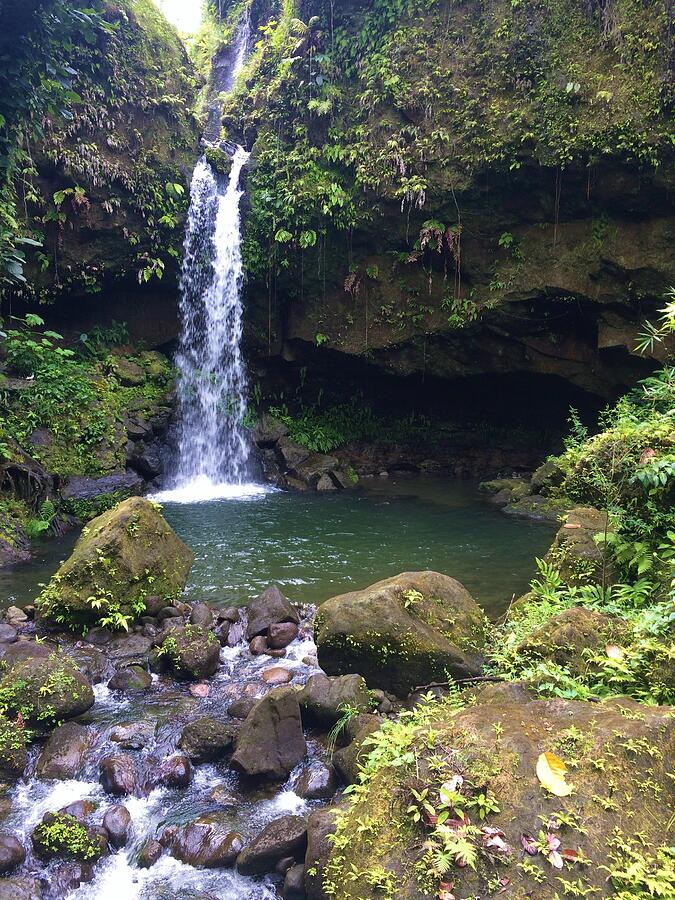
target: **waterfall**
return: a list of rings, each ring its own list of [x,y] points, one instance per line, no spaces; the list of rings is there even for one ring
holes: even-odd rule
[[[247,399],[247,377],[241,349],[243,311],[241,293],[243,273],[241,250],[240,187],[241,173],[250,155],[241,147],[228,144],[228,149],[234,148],[229,177],[216,174],[204,155],[199,159],[192,177],[180,286],[179,306],[181,330],[176,362],[179,373],[178,392],[177,459],[167,490],[158,495],[158,499],[189,502],[263,491],[262,487],[246,484],[250,448],[244,423]],[[221,69],[214,80],[213,88],[231,88],[245,60],[250,38],[250,25],[246,15],[242,22],[226,73]]]

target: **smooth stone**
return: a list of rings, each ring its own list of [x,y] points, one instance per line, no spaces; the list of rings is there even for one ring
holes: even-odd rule
[[[4,874],[10,871],[24,862],[26,856],[26,852],[24,846],[18,838],[12,834],[5,832],[0,832],[0,873]]]
[[[21,609],[15,606],[10,606],[6,611],[5,616],[7,623],[12,626],[20,626],[25,624],[28,620],[28,615]]]
[[[25,876],[7,878],[0,880],[0,900],[42,900],[43,896],[42,890],[39,882],[37,878]]]
[[[233,647],[236,646],[243,641],[245,633],[243,622],[238,621],[231,624],[228,629],[226,642],[229,647]]]
[[[263,875],[274,870],[276,863],[282,858],[292,856],[295,860],[303,859],[307,841],[307,820],[297,816],[285,816],[268,824],[240,854],[237,860],[237,868],[241,875]]]
[[[191,695],[195,697],[200,699],[204,699],[209,696],[210,688],[207,683],[199,683],[197,684],[193,684],[189,686],[189,691]]]
[[[81,822],[83,822],[97,810],[97,804],[93,801],[84,799],[76,801],[62,808],[59,812],[71,816]]]
[[[194,763],[201,763],[215,760],[222,756],[231,748],[234,737],[234,729],[229,725],[210,717],[202,717],[191,722],[183,728],[178,745]]]
[[[110,740],[118,744],[124,749],[139,750],[147,746],[153,741],[155,734],[155,724],[151,722],[133,722],[116,725],[110,732]]]
[[[133,665],[128,667],[118,670],[113,676],[108,683],[108,687],[112,690],[125,691],[138,691],[147,690],[152,683],[152,678],[150,674],[140,666]]]
[[[28,660],[39,659],[47,659],[54,648],[34,641],[22,641],[20,642],[8,644],[3,647],[2,659],[8,668],[12,668]]]
[[[163,762],[160,767],[159,772],[159,778],[160,782],[168,787],[177,788],[184,788],[188,786],[192,778],[192,767],[187,756],[183,754],[176,754]]]
[[[55,729],[48,739],[38,759],[35,773],[42,778],[67,780],[75,778],[84,765],[85,755],[89,747],[92,735],[88,728],[74,722],[67,722]]]
[[[290,868],[286,874],[282,891],[283,900],[305,900],[306,896],[304,884],[305,869],[304,865],[300,864]]]
[[[217,815],[205,815],[183,826],[172,826],[164,830],[161,840],[173,857],[189,865],[207,868],[233,867],[243,847],[243,837],[238,833],[227,829],[226,823]]]
[[[114,805],[107,810],[103,818],[102,824],[110,843],[114,848],[118,849],[126,845],[128,838],[128,834],[131,821],[131,816],[127,808],[122,805]]]
[[[276,650],[282,649],[288,646],[291,642],[297,638],[299,631],[298,625],[291,622],[284,622],[270,625],[267,636],[267,643],[270,648]]]
[[[14,643],[17,639],[17,630],[12,625],[0,623],[0,643],[5,644]]]
[[[105,791],[115,795],[133,794],[137,785],[137,778],[134,760],[130,756],[123,754],[108,757],[101,762],[100,773],[100,781]]]
[[[197,603],[192,606],[189,618],[190,624],[199,625],[210,628],[213,624],[213,618],[214,618],[212,609],[206,603]]]
[[[160,611],[165,608],[166,604],[165,600],[161,597],[156,595],[152,595],[145,598],[145,607],[147,615],[156,618]]]
[[[279,667],[272,667],[263,671],[262,678],[266,684],[275,686],[289,683],[293,679],[293,674],[287,668]]]
[[[338,782],[334,768],[316,760],[310,763],[303,771],[294,787],[295,792],[305,800],[311,800],[328,799],[334,795],[338,786]]]
[[[163,852],[162,844],[158,840],[150,839],[143,844],[139,852],[137,863],[140,868],[151,868],[159,859]]]
[[[267,695],[256,703],[240,728],[236,740],[236,748],[231,761],[236,769],[246,775],[280,780],[285,779],[306,754],[306,744],[301,724],[300,710],[295,690],[290,685],[272,689]]]
[[[249,648],[250,652],[253,656],[257,656],[267,654],[269,649],[265,637],[261,636],[257,636],[250,641]]]

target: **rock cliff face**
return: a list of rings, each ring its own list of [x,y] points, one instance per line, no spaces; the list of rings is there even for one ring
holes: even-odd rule
[[[74,329],[93,324],[91,309],[96,308],[98,321],[115,318],[120,322],[131,308],[145,303],[143,284],[154,297],[159,280],[165,272],[170,285],[177,267],[187,200],[187,183],[198,148],[198,128],[192,113],[196,93],[194,74],[179,37],[150,0],[118,0],[105,4],[102,14],[104,26],[92,34],[72,38],[77,42],[77,54],[73,56],[73,99],[65,117],[51,112],[43,123],[43,139],[31,149],[32,169],[24,175],[22,206],[26,213],[29,233],[43,243],[41,249],[29,255],[29,286],[15,292],[15,296],[57,303],[57,313],[68,319],[76,309]],[[175,285],[163,292],[169,319],[173,318]],[[132,304],[129,294],[140,294]]]
[[[223,118],[227,132],[253,146],[247,240],[250,339],[260,352],[329,372],[383,373],[452,382],[475,377],[498,380],[516,373],[535,380],[554,376],[572,387],[606,400],[633,383],[650,365],[634,353],[635,336],[675,277],[672,204],[673,164],[668,121],[672,92],[668,55],[672,24],[665,1],[646,5],[630,0],[538,0],[534,2],[353,2],[337,5],[319,0],[295,3],[294,18],[269,9],[279,23],[269,25]]]

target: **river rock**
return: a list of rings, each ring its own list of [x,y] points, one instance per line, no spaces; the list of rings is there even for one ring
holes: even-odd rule
[[[48,861],[54,859],[73,859],[88,863],[97,859],[104,853],[101,838],[92,828],[65,813],[47,813],[31,835],[34,852],[41,860]]]
[[[11,644],[17,640],[17,629],[11,625],[2,623],[0,623],[0,644]]]
[[[339,720],[347,707],[363,712],[370,711],[370,699],[365,681],[360,675],[354,674],[329,677],[320,672],[310,677],[298,695],[298,700],[302,710],[303,721],[329,727]]]
[[[162,644],[162,652],[177,678],[199,680],[213,675],[218,668],[220,659],[220,644],[216,636],[210,631],[202,626],[188,625],[183,631],[172,631]]]
[[[139,750],[149,745],[154,739],[156,727],[154,722],[135,722],[131,723],[125,723],[114,726],[110,733],[110,740],[118,744],[123,749]]]
[[[158,840],[150,839],[145,842],[141,847],[138,854],[137,863],[140,868],[151,868],[160,858],[163,852],[163,846]]]
[[[301,723],[300,710],[296,694],[293,688],[287,686],[274,689],[255,704],[237,734],[235,752],[232,757],[232,765],[245,775],[283,780],[306,754],[306,745]]]
[[[275,666],[265,670],[262,675],[262,679],[266,684],[276,686],[286,684],[292,681],[293,673],[287,668]]]
[[[256,636],[250,641],[249,648],[251,655],[256,656],[264,655],[268,653],[270,648],[268,647],[266,639],[264,636]]]
[[[37,878],[26,876],[5,878],[0,881],[0,900],[42,900],[43,896],[42,889]]]
[[[108,679],[114,674],[112,665],[109,659],[101,650],[94,646],[76,646],[68,650],[79,669],[92,684],[98,684]]]
[[[297,816],[285,816],[268,824],[263,830],[240,854],[237,860],[238,871],[243,875],[262,875],[273,871],[277,862],[285,857],[292,857],[297,860],[303,860],[307,842],[307,820]]]
[[[28,753],[26,743],[26,728],[19,727],[15,721],[0,713],[0,783],[10,784],[22,777],[28,761]]]
[[[232,867],[243,847],[243,839],[239,833],[230,830],[227,815],[209,814],[201,817],[183,826],[171,826],[163,832],[161,842],[166,846],[173,857],[189,865],[210,868]]]
[[[114,805],[107,810],[103,818],[102,825],[107,835],[108,841],[114,848],[118,849],[126,845],[128,838],[128,834],[131,822],[131,816],[127,808],[122,805]]]
[[[262,635],[266,633],[271,625],[289,622],[298,625],[300,621],[297,610],[283,594],[277,586],[273,585],[267,589],[250,603],[248,610],[247,638],[250,640],[258,635]]]
[[[95,698],[91,685],[75,665],[72,659],[64,653],[53,652],[47,657],[37,657],[14,665],[0,680],[0,692],[16,697],[16,712],[21,707],[25,712],[24,718],[34,726],[43,727],[48,724],[69,719],[84,713],[93,706]]]
[[[172,788],[184,788],[188,786],[192,778],[192,767],[187,756],[183,754],[175,754],[162,762],[157,773],[157,782]]]
[[[28,617],[24,611],[18,607],[14,606],[10,606],[5,613],[6,622],[11,626],[15,628],[19,628],[27,623]]]
[[[108,687],[112,690],[131,692],[147,690],[152,683],[152,678],[150,674],[140,666],[133,665],[118,670],[113,676],[108,683]]]
[[[26,852],[24,846],[18,838],[12,834],[5,832],[0,832],[0,874],[4,874],[10,871],[24,862],[26,856]]]
[[[334,795],[338,786],[337,779],[333,768],[318,760],[314,760],[304,769],[294,787],[295,793],[306,800],[328,799]]]
[[[105,791],[114,795],[120,796],[134,793],[137,785],[136,767],[133,758],[125,754],[118,754],[105,758],[100,765],[100,781]]]
[[[202,627],[210,628],[213,623],[213,612],[209,606],[205,603],[197,603],[192,606],[189,618],[190,624],[204,626]]]
[[[360,767],[370,749],[364,742],[367,737],[379,730],[383,720],[378,716],[365,714],[352,719],[348,724],[346,732],[349,742],[346,746],[336,750],[332,756],[332,762],[336,771],[346,784],[355,784],[358,780]]]
[[[179,594],[184,587],[194,555],[175,534],[152,501],[133,496],[91,521],[80,537],[69,559],[62,566],[37,599],[38,616],[49,620],[61,614],[72,624],[95,624],[103,614],[91,604],[91,597],[110,596],[118,599],[121,613],[135,619],[144,609],[143,598],[149,593],[170,596]]]
[[[86,753],[90,745],[92,736],[89,729],[75,722],[66,722],[55,730],[48,739],[38,759],[35,773],[40,777],[50,779],[73,779],[78,775],[84,765]]]
[[[71,803],[59,810],[60,814],[70,815],[81,822],[85,822],[97,809],[97,803],[92,800],[86,799],[81,799]]]
[[[305,873],[305,869],[304,865],[295,865],[288,869],[286,873],[282,890],[282,894],[283,900],[305,900],[306,896],[304,885]]]
[[[201,763],[215,760],[223,756],[232,746],[235,732],[233,727],[211,717],[202,717],[191,722],[183,728],[179,742],[179,746],[194,763]]]
[[[368,588],[331,598],[320,607],[315,620],[315,637],[320,667],[331,676],[360,672],[369,686],[393,692],[405,697],[416,687],[436,681],[445,681],[449,675],[457,680],[480,675],[482,661],[479,652],[485,641],[487,621],[479,606],[459,582],[439,573],[428,571],[405,573],[377,583]]]
[[[299,631],[298,625],[292,622],[285,622],[270,625],[267,636],[267,643],[270,648],[276,650],[282,649],[288,646],[291,642],[297,638]]]

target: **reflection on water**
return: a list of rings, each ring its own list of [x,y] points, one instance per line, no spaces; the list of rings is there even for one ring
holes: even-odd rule
[[[513,594],[524,591],[534,571],[534,557],[544,553],[552,537],[551,527],[508,518],[484,500],[473,483],[428,476],[402,476],[367,481],[363,490],[334,494],[265,493],[207,503],[164,504],[163,513],[184,541],[196,552],[186,595],[222,605],[241,605],[274,581],[293,599],[300,602],[321,602],[331,596],[407,570],[434,569],[461,580],[490,614],[496,615],[505,609]],[[37,582],[46,580],[70,549],[73,537],[66,543],[47,545],[40,559],[29,566],[0,573],[0,591],[13,602],[34,600]]]

